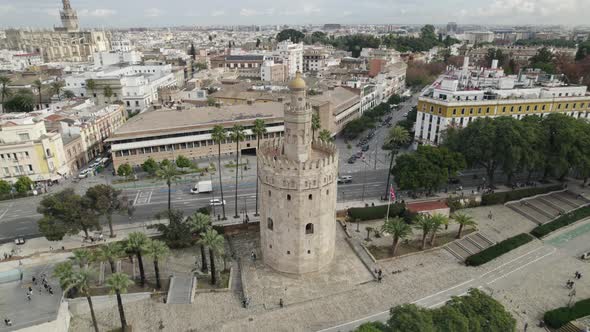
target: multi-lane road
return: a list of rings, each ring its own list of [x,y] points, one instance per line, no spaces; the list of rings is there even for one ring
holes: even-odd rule
[[[18,236],[30,237],[39,236],[37,222],[42,216],[35,211],[42,197],[32,197],[8,201],[0,202],[0,243],[10,241]],[[167,208],[168,190],[164,184],[145,187],[124,189],[122,194],[134,202],[135,209],[131,220],[126,216],[114,215],[114,224],[120,224],[153,220],[155,215]],[[366,172],[346,173],[353,176],[353,183],[338,185],[338,201],[369,199],[376,199],[383,193],[386,170],[380,170],[366,170]],[[208,194],[190,194],[191,183],[172,185],[171,199],[173,208],[181,210],[186,214],[192,214],[199,208],[208,206],[211,199],[220,197],[219,182],[214,179],[213,192]],[[238,214],[243,218],[246,211],[251,218],[255,208],[256,187],[255,174],[246,175],[239,181],[237,193],[238,203]],[[231,219],[235,214],[235,181],[230,178],[224,178],[223,183],[224,198],[226,202],[226,216]],[[221,206],[215,208],[215,214],[221,214]]]

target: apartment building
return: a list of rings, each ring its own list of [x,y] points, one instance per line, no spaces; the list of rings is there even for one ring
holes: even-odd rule
[[[101,104],[106,105],[118,100],[123,102],[128,113],[130,114],[143,112],[149,108],[152,103],[158,100],[158,89],[165,87],[180,86],[184,85],[184,74],[180,71],[174,71],[171,65],[134,65],[130,66],[111,66],[68,76],[65,79],[65,89],[70,90],[75,93],[76,96],[93,98],[97,104]],[[94,81],[95,85],[94,89],[90,89],[87,85],[88,80]],[[111,95],[105,95],[105,92],[110,89]]]
[[[60,133],[47,131],[43,122],[27,114],[21,113],[13,113],[0,115],[0,170],[1,178],[10,182],[14,182],[21,176],[27,176],[36,182],[56,181],[68,173],[62,139]]]
[[[303,67],[303,53],[304,55],[303,43],[292,43],[289,39],[278,43],[274,56],[284,64],[286,65],[288,78],[294,78],[297,71],[302,71]]]
[[[327,65],[327,61],[329,57],[329,52],[325,47],[305,46],[303,54],[302,71],[305,73],[313,73],[321,71],[325,69]]]
[[[422,144],[437,144],[441,142],[441,134],[450,126],[466,127],[471,121],[481,117],[511,116],[518,119],[526,116],[535,115],[542,117],[554,113],[559,113],[578,118],[590,118],[590,96],[587,92],[587,86],[567,84],[551,75],[546,75],[538,70],[528,71],[521,75],[505,75],[502,69],[497,67],[497,60],[493,61],[492,68],[484,69],[469,66],[469,58],[466,58],[463,68],[452,68],[446,73],[440,76],[431,86],[424,90],[418,101],[418,111],[415,132],[415,139]]]

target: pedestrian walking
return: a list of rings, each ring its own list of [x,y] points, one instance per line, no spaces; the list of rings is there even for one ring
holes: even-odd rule
[[[382,280],[382,276],[380,274],[378,277],[378,281],[380,284]]]
[[[582,275],[581,273],[578,273],[578,279],[581,279]]]
[[[5,324],[5,325],[10,326],[12,326],[12,321],[9,319],[7,318],[4,320]]]
[[[35,286],[36,284],[36,278],[34,275],[32,278],[32,282]]]
[[[525,322],[524,328],[524,332],[526,332],[528,328],[528,322]]]
[[[53,291],[51,287],[48,289],[49,294],[52,295],[53,295]]]
[[[27,293],[27,300],[30,301],[31,301],[31,295]]]
[[[279,301],[279,305],[282,309],[284,305],[283,300],[281,297]]]

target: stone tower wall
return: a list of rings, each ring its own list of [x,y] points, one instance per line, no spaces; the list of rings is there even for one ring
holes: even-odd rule
[[[281,140],[275,140],[264,144],[261,148],[258,161],[259,168],[261,219],[260,227],[263,261],[274,269],[282,272],[299,274],[317,271],[329,264],[334,255],[336,223],[335,218],[337,189],[336,184],[338,169],[338,157],[335,145],[323,143],[314,143],[311,150],[324,157],[304,162],[297,162],[286,159],[278,153],[283,145]],[[313,225],[313,232],[310,231],[308,224]]]

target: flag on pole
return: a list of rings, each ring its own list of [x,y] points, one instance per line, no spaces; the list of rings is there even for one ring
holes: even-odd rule
[[[390,196],[391,201],[395,201],[396,200],[396,196],[395,191],[393,187],[394,186],[390,186]]]

